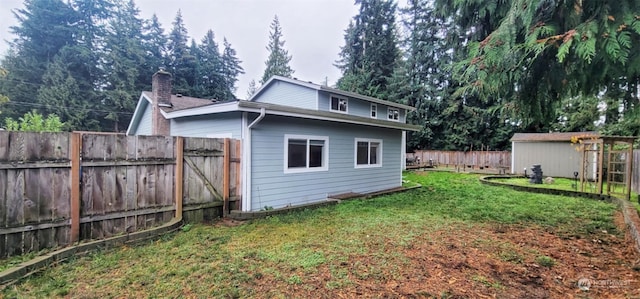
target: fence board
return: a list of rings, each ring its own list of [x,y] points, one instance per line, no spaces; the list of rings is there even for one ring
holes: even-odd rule
[[[39,189],[38,196],[39,194],[38,205],[39,210],[37,215],[39,215],[38,220],[40,222],[45,222],[53,220],[54,198],[53,194],[54,190],[53,185],[53,181],[55,177],[55,169],[51,168],[42,168],[39,172],[38,181],[39,185]]]
[[[10,151],[10,147],[9,149],[10,143],[10,135],[6,133],[2,134],[0,134],[0,161],[5,162],[5,161],[9,161]]]
[[[632,191],[636,192],[636,194],[640,194],[640,150],[634,150],[633,153],[632,178],[631,176],[632,184]]]
[[[40,198],[38,193],[39,189],[39,175],[40,169],[29,169],[25,171],[25,179],[24,202],[23,206],[24,212],[24,223],[38,223],[39,211],[38,207]]]
[[[125,176],[122,180],[126,181],[125,186],[124,209],[125,210],[133,210],[137,208],[137,202],[136,198],[137,192],[137,176],[136,167],[132,166],[126,166],[126,171]]]
[[[147,179],[146,175],[147,171],[143,168],[137,167],[136,170],[136,178],[137,182],[136,187],[136,207],[143,208],[147,207],[147,199],[148,195],[146,187],[147,183]]]
[[[0,235],[0,258],[4,258],[7,257],[6,242],[6,235]]]
[[[2,228],[6,226],[7,222],[7,209],[8,205],[7,196],[7,170],[0,170],[0,224],[0,228]]]
[[[64,169],[57,169],[53,171],[52,189],[53,206],[52,209],[52,219],[59,219],[63,218],[66,219],[70,218],[70,170]]]
[[[24,223],[24,213],[23,209],[24,197],[23,199],[24,191],[24,170],[8,170],[7,185],[13,187],[7,189],[7,226],[10,227],[19,225]]]

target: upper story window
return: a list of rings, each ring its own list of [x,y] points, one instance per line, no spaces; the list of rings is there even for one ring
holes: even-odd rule
[[[399,121],[399,109],[395,108],[388,108],[388,120],[397,121]]]
[[[373,118],[377,118],[377,104],[372,103],[371,106],[371,110],[370,117]]]
[[[328,137],[323,136],[293,135],[285,134],[285,164],[284,173],[291,173],[308,172],[319,171],[324,171],[328,170]]]
[[[331,95],[330,100],[330,110],[333,111],[338,112],[347,113],[348,109],[348,99],[346,98]]]

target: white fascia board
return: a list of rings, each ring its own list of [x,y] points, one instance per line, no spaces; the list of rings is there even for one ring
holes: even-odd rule
[[[132,130],[134,127],[137,128],[139,124],[139,122],[145,109],[143,108],[142,107],[143,100],[147,100],[147,104],[151,104],[151,99],[147,98],[144,93],[145,92],[142,92],[135,109],[126,133],[126,135],[132,135]]]
[[[216,104],[186,109],[177,111],[169,112],[162,112],[164,117],[168,119],[190,116],[219,113],[224,112],[239,111],[238,102],[236,101],[234,102]]]
[[[407,128],[396,126],[392,123],[388,125],[371,123],[371,122],[341,119],[321,116],[304,114],[274,110],[266,108],[266,113],[269,115],[274,115],[292,117],[309,119],[330,121],[355,124],[379,127],[396,129],[407,130]],[[244,108],[243,106],[242,111],[260,113],[260,108]],[[402,122],[397,124],[403,124]]]

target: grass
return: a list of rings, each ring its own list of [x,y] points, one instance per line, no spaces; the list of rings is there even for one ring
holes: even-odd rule
[[[516,185],[534,187],[539,188],[558,189],[562,190],[581,191],[581,186],[580,181],[575,182],[574,179],[562,178],[554,178],[554,182],[552,184],[548,184],[543,182],[543,184],[531,184],[528,178],[516,177],[517,178],[495,179],[492,180],[495,181],[507,183]],[[595,183],[591,182],[585,182],[584,187],[584,192],[595,193],[597,192],[597,187]],[[637,193],[632,192],[631,197],[633,199],[637,198]],[[603,185],[603,192],[606,192],[607,185],[606,182]],[[623,192],[618,185],[618,192]],[[577,189],[573,187],[576,183]]]
[[[429,238],[429,232],[455,227],[467,230],[486,225],[512,225],[539,226],[559,234],[570,236],[585,236],[595,231],[606,230],[612,233],[618,233],[612,219],[616,206],[600,201],[589,201],[585,205],[585,199],[525,193],[506,188],[481,185],[476,175],[436,172],[425,175],[406,173],[405,179],[423,185],[418,189],[370,199],[345,201],[338,205],[271,217],[235,227],[227,227],[198,224],[188,226],[180,232],[137,247],[122,247],[107,251],[94,253],[54,267],[3,290],[0,297],[12,298],[31,297],[201,297],[233,298],[254,296],[271,297],[287,297],[284,292],[291,288],[304,288],[322,281],[325,290],[338,290],[352,286],[355,279],[365,279],[373,283],[382,283],[399,276],[409,260],[396,249],[414,246],[417,238]],[[525,258],[504,244],[498,254],[499,258],[519,263]],[[477,283],[499,289],[503,287],[499,281],[482,276],[475,276]],[[553,266],[554,260],[540,257],[540,264]],[[261,289],[260,285],[269,285],[269,289]]]
[[[517,178],[492,179],[494,181],[516,185],[523,186],[538,188],[555,189],[575,191],[581,191],[581,186],[578,179],[577,185],[577,189],[573,187],[576,183],[574,179],[562,178],[554,178],[554,183],[550,184],[545,183],[541,184],[531,184],[528,178],[515,177]],[[633,206],[640,212],[640,203],[637,199],[639,198],[637,193],[632,191],[630,196],[630,200]],[[597,192],[597,186],[592,182],[585,182],[584,188],[584,192],[595,193]],[[603,193],[606,193],[607,183],[606,185],[606,181],[603,185]],[[613,191],[623,192],[620,186],[617,186],[618,190]]]

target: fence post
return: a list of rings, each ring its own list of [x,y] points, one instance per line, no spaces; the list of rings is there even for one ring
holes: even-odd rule
[[[81,138],[82,134],[73,132],[75,133],[71,133],[71,152],[70,150],[71,158],[71,214],[70,244],[79,241],[80,225],[80,204],[81,200],[80,191],[80,173],[81,171],[80,158]]]
[[[230,184],[230,154],[231,156],[230,147],[230,142],[229,138],[224,138],[223,159],[223,214],[223,218],[227,216],[229,212],[229,196],[230,192],[229,188]]]
[[[183,206],[183,189],[184,155],[184,138],[179,136],[176,139],[176,152],[175,179],[175,201],[176,207],[175,214],[175,218],[180,219],[182,218]]]

